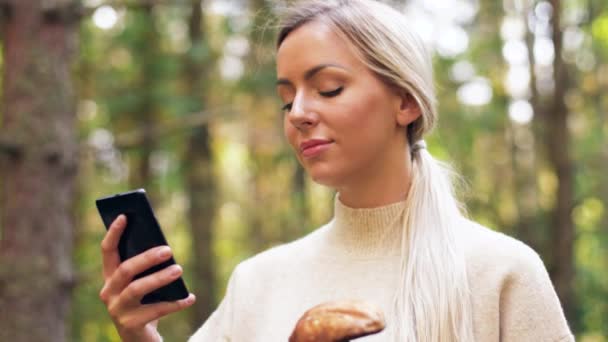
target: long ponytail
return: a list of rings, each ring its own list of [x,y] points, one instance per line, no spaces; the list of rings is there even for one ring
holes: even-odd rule
[[[400,276],[394,300],[394,311],[392,316],[396,318],[393,341],[473,341],[472,316],[469,289],[464,256],[456,238],[457,223],[462,222],[462,215],[452,187],[454,173],[448,165],[437,160],[424,148],[418,148],[415,144],[412,149],[412,180],[408,195],[402,230]]]

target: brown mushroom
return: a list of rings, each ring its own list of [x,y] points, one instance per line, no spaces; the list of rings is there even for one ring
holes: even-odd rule
[[[329,302],[318,305],[306,311],[297,323],[288,342],[346,342],[361,337],[377,333],[383,330],[385,326],[384,316],[380,310],[374,306],[368,303],[360,301],[339,301],[335,302]]]

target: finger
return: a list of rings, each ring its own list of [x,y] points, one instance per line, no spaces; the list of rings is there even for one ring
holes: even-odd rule
[[[120,265],[120,258],[118,250],[118,245],[123,231],[126,226],[126,215],[121,214],[113,221],[101,243],[103,270],[104,279],[108,279]]]
[[[128,286],[121,293],[121,302],[128,306],[136,306],[140,304],[142,298],[147,294],[170,283],[181,276],[183,272],[181,266],[176,264],[170,266],[155,273],[138,279],[128,284]]]
[[[174,312],[180,311],[194,304],[196,299],[193,293],[186,298],[181,300],[169,302],[162,302],[153,304],[143,305],[121,318],[120,324],[127,327],[140,327],[145,325],[148,323]]]
[[[135,276],[151,267],[167,260],[171,257],[172,254],[169,246],[157,246],[122,262],[112,275],[107,283],[108,291],[111,293],[120,293],[126,288]]]

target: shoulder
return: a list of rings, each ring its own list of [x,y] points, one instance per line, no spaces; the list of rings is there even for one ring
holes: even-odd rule
[[[558,298],[543,261],[535,251],[524,243],[503,233],[497,232],[468,220],[458,231],[464,248],[467,264],[467,270],[474,302],[478,303],[477,311],[486,313],[491,308],[496,308],[500,320],[501,340],[510,341],[532,340],[547,341],[573,341]]]
[[[535,289],[531,292],[544,291],[553,293],[554,289],[549,277],[545,264],[537,252],[523,242],[505,234],[491,229],[474,222],[466,220],[462,227],[459,227],[458,234],[465,256],[467,271],[470,279],[478,285],[483,284],[493,291],[501,293],[514,287]]]
[[[473,267],[479,267],[483,269],[491,268],[497,271],[501,271],[507,273],[522,274],[539,272],[546,273],[545,267],[537,252],[523,242],[505,234],[491,229],[469,220],[464,220],[463,224],[457,229],[457,234],[467,260],[467,264]]]

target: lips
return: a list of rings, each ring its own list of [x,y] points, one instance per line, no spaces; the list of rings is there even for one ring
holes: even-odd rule
[[[300,150],[301,154],[305,157],[311,157],[315,156],[319,154],[329,147],[329,146],[333,141],[325,139],[312,139],[304,141],[300,145]]]

